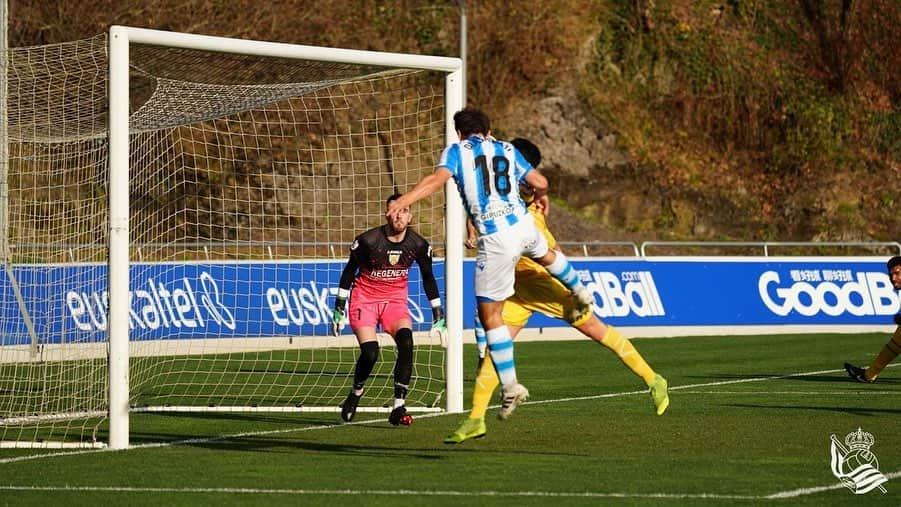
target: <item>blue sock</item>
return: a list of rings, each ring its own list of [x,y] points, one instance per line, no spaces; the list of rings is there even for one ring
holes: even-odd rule
[[[556,256],[555,260],[550,265],[546,266],[547,271],[572,291],[576,292],[580,287],[584,287],[576,271],[563,253],[559,252],[555,252]]]
[[[487,339],[485,330],[477,314],[476,315],[474,321],[474,331],[479,357],[480,359],[484,358],[487,350]]]
[[[489,353],[494,364],[500,381],[503,387],[506,388],[517,383],[514,358],[514,345],[508,329],[505,325],[500,327],[486,331],[486,338]]]

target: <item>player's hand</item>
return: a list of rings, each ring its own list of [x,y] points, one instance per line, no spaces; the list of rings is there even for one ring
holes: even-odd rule
[[[443,342],[445,338],[447,333],[447,329],[445,321],[443,317],[433,322],[433,323],[429,333],[429,337],[433,339],[438,338]]]
[[[534,203],[535,207],[543,213],[543,215],[548,216],[550,211],[550,207],[549,198],[547,194],[545,194],[536,198]]]
[[[893,317],[895,324],[901,326],[901,314],[897,314]]]
[[[344,310],[336,308],[333,312],[332,320],[331,324],[332,336],[338,337],[345,326],[346,321],[345,316]]]

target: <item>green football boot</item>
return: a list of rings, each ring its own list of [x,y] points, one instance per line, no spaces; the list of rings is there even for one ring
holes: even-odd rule
[[[658,374],[657,374],[650,386],[649,391],[655,405],[657,415],[661,415],[665,412],[669,405],[668,384],[665,378]]]
[[[484,418],[474,419],[467,418],[454,433],[450,434],[444,439],[444,443],[449,444],[458,444],[473,438],[481,438],[485,436],[487,432],[485,421]]]

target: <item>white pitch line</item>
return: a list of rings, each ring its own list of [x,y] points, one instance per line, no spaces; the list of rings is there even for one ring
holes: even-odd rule
[[[294,489],[233,488],[165,488],[118,486],[0,486],[0,491],[30,491],[46,492],[51,491],[84,492],[154,493],[201,494],[283,495],[298,496],[323,495],[334,496],[338,495],[353,496],[414,496],[437,497],[482,497],[581,498],[627,498],[650,499],[720,499],[743,500],[777,500],[814,494],[844,488],[844,484],[838,483],[833,485],[784,491],[766,495],[751,495],[700,493],[633,493],[611,492],[565,492],[543,491],[501,491],[413,490],[408,489],[392,490],[364,490]],[[901,470],[884,475],[889,479],[901,477]]]
[[[740,379],[676,386],[671,386],[668,388],[669,392],[708,387],[766,381],[805,376],[811,375],[828,374],[840,372],[844,372],[844,369],[834,369],[830,370],[826,370],[807,372]],[[555,403],[573,401],[579,401],[617,397],[640,394],[647,394],[646,388],[645,390],[611,393],[578,397],[564,398],[549,400],[527,401],[524,405],[535,404],[533,405]],[[892,367],[901,365],[901,363],[888,365],[887,367]]]
[[[793,498],[801,496],[808,495],[830,490],[841,489],[846,487],[844,484],[838,483],[828,486],[810,488],[804,488],[780,492],[759,497],[763,499],[776,499]],[[887,479],[892,479],[901,477],[901,471],[897,471],[884,474]],[[878,495],[875,495],[878,499]]]
[[[896,395],[901,396],[901,391],[831,391],[762,391],[708,390],[697,391],[681,390],[680,394],[716,395],[717,394],[742,395],[811,395],[838,396],[845,395],[857,397],[866,395],[875,396]]]
[[[230,439],[274,435],[337,428],[348,426],[370,424],[383,421],[380,419],[371,419],[362,421],[321,425],[299,428],[291,428],[231,434],[166,442],[134,445],[124,450],[112,450],[107,448],[72,451],[66,451],[29,455],[0,459],[0,465],[10,463],[46,458],[60,457],[103,452],[119,452],[151,448],[160,448],[181,445],[193,445]],[[766,381],[810,375],[825,374],[843,372],[843,369],[833,369],[798,373],[703,383],[669,387],[669,391],[686,390],[707,387]],[[530,401],[523,403],[527,405],[535,405],[610,398],[642,394],[646,394],[648,390],[636,390],[623,392],[546,400]],[[419,419],[451,415],[444,413],[431,413],[417,416]],[[896,363],[886,367],[900,366]],[[489,408],[497,408],[497,404]]]
[[[445,491],[381,490],[330,490],[215,488],[152,488],[75,486],[59,487],[0,485],[0,491],[98,491],[121,492],[225,493],[307,495],[397,495],[452,496],[521,497],[635,498],[660,499],[717,499],[758,500],[792,498],[846,487],[839,483],[833,485],[784,491],[766,495],[747,495],[675,493],[629,493],[555,492]],[[56,452],[47,454],[15,457],[0,460],[0,464],[43,458],[102,452],[113,452],[214,442],[228,439],[291,433],[369,424],[382,421],[382,418],[363,421],[274,430],[241,433],[160,443],[135,445],[121,451],[113,451],[109,449],[92,449],[69,452]],[[684,385],[670,387],[669,391],[680,391],[697,388],[765,381],[813,375],[843,372],[843,368],[817,371]],[[639,390],[597,395],[525,402],[534,405],[609,398],[641,394],[646,394],[647,390]],[[419,415],[418,419],[452,415],[443,413],[432,413]],[[901,477],[901,471],[884,474],[889,479]],[[896,363],[886,367],[900,366]]]

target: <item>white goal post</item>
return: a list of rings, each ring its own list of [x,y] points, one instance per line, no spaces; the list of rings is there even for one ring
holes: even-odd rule
[[[452,115],[463,106],[462,61],[454,58],[306,46],[112,26],[107,37],[11,52],[10,195],[2,197],[4,266],[0,278],[0,447],[129,447],[131,414],[148,411],[336,412],[348,388],[358,348],[349,329],[334,339],[326,319],[352,238],[384,221],[385,197],[406,190],[433,169],[441,148],[456,140]],[[410,298],[416,346],[410,410],[463,412],[463,276],[464,212],[456,188],[449,181],[443,193],[415,205],[413,227],[436,247],[436,275],[443,284],[448,332],[445,341],[430,341],[419,271],[411,269]],[[392,388],[393,342],[381,333],[382,354],[359,411],[384,412]],[[69,421],[89,417],[81,426]]]
[[[445,105],[447,143],[455,140],[452,115],[462,107],[463,85],[460,74],[461,64],[459,59],[323,48],[174,33],[117,26],[110,28],[110,92],[110,116],[109,121],[110,143],[109,293],[110,395],[110,448],[128,447],[129,437],[128,345],[129,339],[129,174],[129,48],[134,44],[156,45],[199,50],[254,55],[269,57],[347,63],[388,67],[426,69],[447,72]],[[446,255],[447,261],[446,290],[448,331],[447,370],[447,409],[451,412],[462,412],[462,226],[463,209],[455,190],[449,182],[446,188]]]

